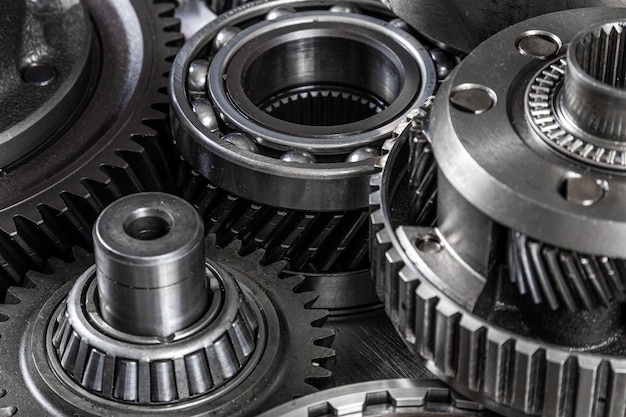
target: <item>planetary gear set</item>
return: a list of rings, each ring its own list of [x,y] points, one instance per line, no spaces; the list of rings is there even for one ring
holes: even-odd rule
[[[548,2],[456,0],[20,0],[1,3],[0,126],[0,417],[53,416],[321,417],[328,416],[623,417],[626,413],[626,180],[626,3],[622,0],[556,0]]]

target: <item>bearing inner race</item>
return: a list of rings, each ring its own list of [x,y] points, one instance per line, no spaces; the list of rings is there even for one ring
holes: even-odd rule
[[[425,62],[429,59],[423,47],[383,21],[363,15],[351,16],[328,12],[303,12],[274,21],[265,21],[246,29],[219,50],[211,64],[208,76],[212,100],[228,124],[241,129],[265,146],[279,150],[300,149],[320,154],[344,153],[379,140],[389,133],[402,114],[418,106],[426,88],[423,80],[428,73]]]

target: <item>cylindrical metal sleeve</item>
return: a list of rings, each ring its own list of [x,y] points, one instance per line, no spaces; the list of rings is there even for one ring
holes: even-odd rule
[[[203,222],[192,206],[178,197],[160,193],[143,193],[126,197],[117,201],[103,211],[96,223],[93,232],[97,269],[98,292],[100,312],[105,321],[114,328],[133,335],[166,337],[191,325],[205,313],[210,302],[211,294],[207,284],[204,261]]]

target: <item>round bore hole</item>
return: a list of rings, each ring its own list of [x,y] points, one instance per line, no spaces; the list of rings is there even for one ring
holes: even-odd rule
[[[145,241],[158,239],[163,237],[169,233],[171,229],[173,221],[170,215],[162,210],[147,208],[143,208],[135,211],[127,217],[123,227],[126,234],[135,239]]]
[[[470,83],[466,83],[456,87],[451,91],[450,98],[450,103],[457,109],[468,113],[479,114],[483,113],[491,109],[496,103],[497,97],[494,91],[487,87],[482,85]]]
[[[560,187],[560,192],[563,198],[570,202],[584,206],[590,206],[601,200],[605,195],[608,190],[608,183],[605,181],[587,177],[572,177],[563,181]]]
[[[400,94],[404,81],[403,69],[393,60],[376,47],[357,40],[332,36],[289,40],[269,49],[253,60],[244,72],[242,81],[244,90],[249,99],[261,110],[277,119],[296,124],[312,126],[330,126],[350,124],[369,118],[386,109]]]
[[[548,32],[535,30],[523,33],[517,40],[516,45],[519,52],[524,55],[543,60],[555,56],[561,50],[562,44],[561,40],[555,35]]]
[[[54,79],[56,75],[55,68],[50,65],[46,64],[32,64],[22,70],[22,79],[27,83],[40,86],[44,86],[50,84]]]
[[[417,243],[417,249],[422,252],[429,253],[436,253],[442,250],[442,245],[440,240],[437,236],[429,234],[418,239],[416,243]]]

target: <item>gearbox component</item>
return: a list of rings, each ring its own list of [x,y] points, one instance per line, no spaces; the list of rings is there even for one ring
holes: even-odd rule
[[[304,397],[264,413],[260,417],[328,417],[332,416],[351,417],[358,417],[374,415],[379,416],[438,416],[444,417],[459,416],[488,416],[482,409],[481,405],[475,402],[465,400],[448,389],[439,381],[429,380],[395,379],[389,380],[373,381],[340,387]]]
[[[419,33],[441,48],[461,54],[468,54],[482,42],[491,36],[513,24],[536,16],[568,9],[603,6],[608,7],[624,7],[623,1],[618,0],[558,0],[554,1],[529,3],[523,0],[502,0],[487,2],[476,0],[467,1],[463,0],[448,0],[445,4],[441,4],[427,0],[383,0],[397,15],[419,31]],[[540,39],[533,41],[541,47],[550,47],[549,43]]]
[[[0,165],[3,169],[0,189],[0,301],[4,299],[6,289],[12,285],[31,286],[24,276],[26,270],[46,270],[46,260],[52,256],[70,260],[72,246],[78,245],[91,250],[91,229],[98,213],[109,203],[124,195],[145,190],[173,191],[174,177],[172,150],[161,134],[166,134],[164,107],[167,97],[163,94],[171,59],[181,43],[177,20],[172,18],[174,6],[171,2],[131,0],[117,1],[43,1],[8,2],[2,5],[2,15],[18,24],[2,26],[3,51],[2,82],[3,124],[0,130]]]
[[[372,195],[373,270],[389,316],[415,351],[428,360],[429,368],[458,391],[506,415],[577,416],[624,414],[626,397],[623,307],[625,282],[623,240],[626,223],[622,207],[625,184],[621,167],[623,94],[622,77],[624,9],[598,8],[555,13],[520,23],[492,37],[471,53],[439,90],[431,109],[425,107],[389,153],[382,176],[373,177],[373,185],[381,189]],[[405,155],[410,147],[410,166]]]
[[[0,105],[3,110],[3,116],[0,122],[0,168],[5,169],[51,138],[54,134],[78,109],[83,93],[92,86],[91,66],[95,65],[92,48],[92,31],[85,8],[78,0],[64,2],[9,2],[2,4],[0,12],[12,24],[3,25],[0,40],[0,48],[3,52],[3,64],[0,70],[1,90]],[[55,30],[55,37],[46,37],[46,31]]]
[[[235,239],[242,239],[244,251],[265,248],[267,263],[287,258],[290,271],[325,275],[355,281],[351,272],[367,270],[367,196],[369,192],[369,175],[375,171],[374,163],[382,143],[434,89],[437,81],[435,67],[429,53],[411,34],[409,29],[378,2],[366,0],[350,2],[304,1],[260,2],[233,10],[201,30],[186,44],[174,63],[169,85],[173,135],[183,156],[206,180],[194,173],[182,172],[180,182],[184,198],[196,205],[218,235],[218,242],[225,244]]]
[[[9,294],[21,303],[14,305],[0,305],[5,322],[0,330],[3,339],[3,363],[13,362],[11,372],[2,374],[1,384],[9,389],[5,401],[26,415],[79,412],[85,415],[139,415],[177,412],[184,416],[207,415],[253,415],[283,401],[314,391],[307,381],[322,386],[329,373],[323,367],[333,353],[323,346],[332,338],[332,332],[311,327],[323,319],[325,313],[304,310],[304,305],[312,301],[311,294],[293,294],[293,288],[298,279],[278,280],[275,267],[258,267],[258,259],[240,261],[245,272],[214,260],[225,256],[222,252],[205,260],[203,222],[193,207],[178,197],[160,193],[140,193],[120,199],[105,209],[99,217],[94,228],[95,263],[75,279],[88,260],[58,268],[55,280],[32,273],[36,288],[10,288]],[[224,249],[231,261],[237,260],[231,247]],[[19,325],[24,319],[32,322],[25,330]],[[8,345],[14,336],[23,343]],[[27,390],[28,380],[36,385]]]

